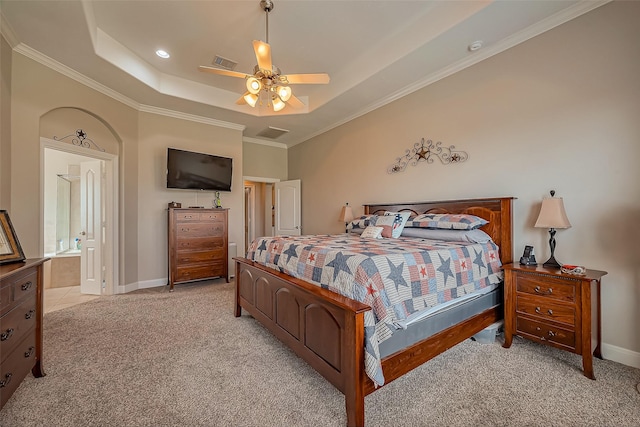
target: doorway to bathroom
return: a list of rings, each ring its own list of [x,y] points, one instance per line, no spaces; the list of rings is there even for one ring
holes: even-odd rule
[[[44,256],[51,258],[50,288],[79,286],[79,293],[86,295],[106,295],[116,293],[118,283],[117,252],[117,155],[87,149],[41,137],[42,157],[42,244]]]

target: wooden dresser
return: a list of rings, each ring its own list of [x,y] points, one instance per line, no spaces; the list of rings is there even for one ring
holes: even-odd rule
[[[45,375],[42,364],[43,339],[42,330],[43,308],[43,264],[49,258],[39,258],[0,266],[0,407],[1,409],[26,376],[31,371],[35,377],[41,377]]]
[[[229,283],[228,260],[228,209],[178,208],[169,208],[168,221],[168,250],[169,280],[170,290],[173,290],[174,284],[220,277],[225,277]]]
[[[600,289],[601,277],[608,273],[603,271],[587,270],[585,275],[574,275],[562,273],[559,268],[547,268],[541,265],[525,266],[514,263],[504,266],[505,274],[505,287],[504,292],[505,304],[504,327],[505,340],[504,348],[511,347],[513,335],[518,335],[531,340],[581,355],[583,360],[584,375],[591,379],[595,379],[593,368],[593,355],[601,359],[601,330]],[[592,342],[592,333],[595,338]]]

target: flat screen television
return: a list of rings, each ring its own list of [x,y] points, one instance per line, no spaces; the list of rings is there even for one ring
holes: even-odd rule
[[[208,154],[186,151],[172,148],[168,148],[167,155],[167,188],[182,189],[210,190],[215,191],[231,191],[232,171],[232,159]]]

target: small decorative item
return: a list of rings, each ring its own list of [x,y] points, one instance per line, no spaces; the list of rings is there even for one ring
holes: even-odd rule
[[[442,142],[435,143],[431,140],[425,140],[423,137],[420,142],[414,144],[414,148],[407,150],[404,156],[397,158],[395,163],[388,168],[388,173],[396,173],[404,171],[409,164],[416,166],[419,162],[433,163],[434,156],[439,159],[443,164],[458,163],[465,162],[468,158],[468,154],[463,151],[455,151],[455,146],[442,147]]]
[[[74,145],[79,146],[90,149],[92,143],[96,149],[102,152],[105,152],[105,149],[102,148],[90,138],[88,138],[86,132],[82,129],[77,129],[74,134],[70,134],[66,136],[59,138],[56,135],[52,138],[57,141],[62,141],[67,138],[72,137],[70,142]]]
[[[586,274],[586,268],[583,266],[571,265],[563,264],[561,268],[561,272],[567,274],[577,275],[581,276]]]
[[[25,257],[22,249],[14,230],[8,214],[6,210],[0,210],[0,264],[10,263],[23,261]]]
[[[214,207],[217,208],[222,208],[222,206],[220,198],[220,193],[221,192],[217,191],[215,193],[214,203]]]
[[[168,205],[169,208],[181,208],[181,203],[173,201],[171,202],[169,202]]]

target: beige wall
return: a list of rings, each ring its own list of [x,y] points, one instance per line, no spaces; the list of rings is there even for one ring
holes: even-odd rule
[[[4,209],[10,212],[11,176],[10,172],[11,148],[11,71],[12,64],[11,53],[11,48],[4,38],[0,35],[0,142],[0,209]]]
[[[124,289],[158,285],[166,281],[167,273],[166,248],[167,244],[166,207],[170,200],[182,202],[184,206],[199,205],[212,206],[213,193],[166,189],[166,147],[172,147],[227,156],[234,158],[234,171],[232,193],[222,193],[223,206],[242,213],[242,138],[241,131],[137,111],[124,104],[87,87],[19,54],[14,54],[12,73],[12,130],[10,147],[11,163],[10,174],[12,184],[9,188],[14,226],[27,256],[33,257],[42,255],[41,230],[42,219],[40,195],[40,136],[60,138],[80,128],[108,153],[117,154],[119,158],[120,212],[119,218],[121,247],[119,253],[121,269],[120,286]],[[230,215],[230,241],[237,241],[239,251],[244,250],[242,216]],[[7,80],[3,70],[3,81]],[[7,150],[3,147],[3,157]]]
[[[253,177],[277,179],[282,180],[286,180],[288,175],[287,160],[287,150],[283,148],[260,144],[244,142],[243,171],[245,177]]]
[[[158,278],[167,278],[167,203],[171,201],[180,202],[183,207],[196,206],[213,207],[214,192],[170,189],[166,188],[166,159],[168,147],[233,158],[232,192],[220,192],[222,207],[230,209],[229,220],[229,242],[237,242],[239,254],[244,249],[243,226],[242,135],[241,131],[140,112],[139,129],[139,161],[138,176],[140,189],[138,204],[139,208],[138,235],[140,249],[139,266],[139,280],[154,285]]]
[[[603,280],[602,299],[604,356],[640,367],[640,334],[636,331],[640,320],[640,187],[640,51],[638,47],[640,2],[613,2],[452,76],[289,150],[289,179],[302,179],[302,224],[305,233],[337,233],[344,229],[338,218],[341,206],[348,201],[360,214],[362,203],[414,201],[493,196],[515,196],[514,254],[519,257],[525,244],[533,244],[539,261],[549,258],[548,231],[533,228],[542,198],[553,188],[562,197],[573,228],[557,232],[557,260],[610,272]],[[424,136],[468,152],[470,160],[461,164],[422,163],[392,176],[386,169]]]
[[[41,150],[39,138],[41,134],[40,123],[43,116],[62,107],[72,107],[86,112],[85,117],[97,117],[104,123],[110,124],[121,144],[119,148],[120,168],[119,180],[120,184],[120,265],[120,283],[135,283],[138,277],[137,210],[137,112],[117,101],[21,55],[14,52],[12,59],[11,148],[11,203],[13,223],[27,257],[36,257],[42,254],[40,234],[42,225],[42,204],[40,198],[40,160]],[[85,128],[87,123],[77,123],[77,128]]]

